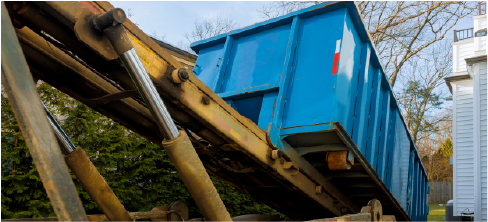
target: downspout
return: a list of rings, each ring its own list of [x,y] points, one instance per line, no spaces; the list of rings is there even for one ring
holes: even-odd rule
[[[471,78],[474,79],[474,74],[472,70],[473,63],[466,63],[467,71]]]

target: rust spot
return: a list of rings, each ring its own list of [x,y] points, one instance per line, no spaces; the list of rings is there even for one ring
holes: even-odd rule
[[[330,170],[347,170],[351,168],[351,166],[348,161],[347,158],[348,151],[338,151],[336,152],[329,152],[327,156],[327,163]]]
[[[208,105],[210,104],[210,98],[206,97],[208,96],[203,96],[201,102],[203,103],[201,104]]]
[[[318,8],[315,8],[308,11],[310,12],[321,9],[326,7],[328,5],[325,5]]]

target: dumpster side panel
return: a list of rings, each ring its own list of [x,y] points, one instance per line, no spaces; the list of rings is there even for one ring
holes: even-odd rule
[[[427,218],[428,213],[426,210],[428,209],[427,200],[428,190],[427,192],[428,186],[428,178],[426,172],[422,170],[420,165],[422,164],[420,158],[419,161],[419,168],[421,184],[421,190],[420,192],[421,198],[418,203],[418,204],[421,209],[418,216],[419,218],[419,220],[425,221]]]
[[[368,142],[367,140],[365,155],[371,165],[376,169],[378,147],[379,141],[380,127],[381,123],[382,107],[381,105],[383,100],[381,86],[382,77],[382,73],[379,69],[375,69],[374,77],[373,80],[371,105],[369,115],[370,117],[368,121]]]
[[[264,95],[259,95],[257,96],[253,96],[253,97],[234,100],[231,101],[231,106],[235,109],[242,115],[257,123],[259,122],[260,112],[260,111],[262,107],[263,99]]]
[[[387,141],[388,132],[390,124],[390,94],[388,90],[381,89],[382,99],[381,103],[382,109],[382,113],[380,121],[379,135],[378,152],[377,152],[374,165],[373,165],[376,171],[382,180],[384,179],[384,166],[385,160],[384,155],[386,151]]]
[[[422,166],[421,160],[420,160],[417,152],[412,142],[411,143],[411,154],[410,159],[412,166],[409,177],[409,180],[411,177],[411,184],[409,185],[410,193],[409,191],[408,208],[408,214],[413,221],[421,221],[426,215],[425,209],[427,204],[426,199],[427,194],[426,191],[427,179],[425,171],[421,170]]]
[[[352,138],[362,153],[365,154],[366,150],[366,143],[368,139],[367,131],[369,120],[370,110],[372,98],[372,89],[374,73],[374,69],[372,64],[370,60],[371,50],[371,45],[368,43],[363,43],[361,54],[361,63],[366,65],[363,66],[365,67],[361,67],[358,78],[358,94],[356,99],[354,115],[354,127],[352,133]]]
[[[421,181],[422,181],[421,188],[421,192],[420,192],[422,197],[419,205],[421,208],[420,215],[419,213],[420,220],[425,221],[426,218],[425,217],[427,214],[427,212],[425,212],[426,208],[427,192],[427,182],[425,173],[422,171],[420,171],[422,176]]]
[[[410,216],[412,216],[413,210],[413,205],[414,191],[415,193],[414,189],[415,177],[414,179],[415,174],[414,169],[415,171],[415,160],[414,162],[415,155],[413,150],[409,152],[409,164],[408,179],[407,198],[407,214]],[[414,219],[412,218],[411,218],[412,220]]]
[[[278,87],[283,68],[290,30],[291,23],[272,29],[242,37],[234,40],[230,55],[229,61],[224,74],[222,83],[219,87],[216,92],[220,93],[237,91],[252,87],[258,87],[263,86],[259,90]]]
[[[294,127],[325,123],[332,121],[332,114],[336,111],[334,107],[336,78],[340,75],[332,75],[332,69],[337,40],[342,39],[342,30],[344,26],[345,9],[339,9],[332,12],[301,20],[298,35],[298,43],[294,59],[294,67],[292,77],[290,81],[284,109],[282,127],[284,129]]]
[[[215,90],[214,86],[215,86],[217,80],[219,67],[221,64],[221,60],[223,52],[224,44],[220,44],[207,48],[205,48],[199,51],[199,55],[194,68],[193,73],[203,82],[209,87],[213,90]]]
[[[387,187],[391,190],[392,182],[392,177],[393,169],[394,165],[393,158],[395,154],[395,143],[396,137],[395,137],[398,111],[396,106],[391,106],[390,108],[391,112],[390,127],[388,138],[387,154],[385,157],[385,161],[387,161],[385,176],[385,182]],[[391,104],[395,104],[393,100]]]
[[[396,118],[397,124],[396,122],[395,145],[395,151],[393,159],[393,163],[392,181],[391,190],[393,195],[399,202],[402,208],[406,210],[406,200],[408,177],[408,168],[409,152],[410,148],[408,138],[406,134],[407,133],[404,127],[402,118],[397,112]]]
[[[421,205],[420,207],[421,189],[421,173],[419,170],[420,164],[416,154],[414,159],[415,163],[415,172],[414,197],[413,199],[414,209],[412,217],[412,220],[416,221],[420,220],[419,213],[420,215],[420,211]]]
[[[336,94],[337,102],[334,109],[332,122],[340,122],[344,127],[349,135],[352,135],[354,121],[367,121],[367,119],[360,119],[355,117],[354,113],[356,102],[356,98],[358,95],[358,84],[360,69],[365,67],[367,63],[362,63],[361,58],[362,45],[363,45],[349,14],[350,13],[345,13],[345,18],[343,36],[339,62],[339,70],[337,74]]]
[[[400,116],[400,122],[398,124],[403,130],[400,131],[402,139],[402,163],[401,161],[402,170],[401,168],[402,174],[402,192],[401,190],[402,195],[401,200],[402,206],[407,212],[407,208],[408,186],[408,178],[410,165],[409,157],[410,151],[409,146],[410,148],[410,141],[408,137],[408,132],[405,127],[402,116],[401,118]]]

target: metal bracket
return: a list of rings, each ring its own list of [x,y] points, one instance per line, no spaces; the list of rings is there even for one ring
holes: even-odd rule
[[[283,164],[283,168],[289,170],[291,170],[291,175],[295,175],[298,174],[299,170],[299,167],[297,163],[292,161],[288,162],[284,162]]]
[[[79,40],[84,43],[94,51],[108,61],[117,59],[118,56],[112,45],[106,36],[102,33],[98,33],[96,32],[92,21],[95,14],[87,8],[83,8],[78,11],[76,15],[76,22],[74,27],[74,31]]]

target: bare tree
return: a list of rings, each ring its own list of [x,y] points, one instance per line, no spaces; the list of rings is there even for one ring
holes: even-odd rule
[[[177,47],[194,54],[197,54],[189,46],[194,42],[210,38],[225,33],[235,30],[238,26],[238,24],[236,20],[230,16],[223,13],[219,13],[219,14],[213,17],[207,17],[200,21],[195,19],[194,26],[194,30],[188,34],[188,32],[184,34],[186,41],[181,40],[177,42]]]
[[[391,1],[385,2],[375,1],[357,2],[359,10],[363,17],[364,23],[370,34],[386,72],[389,76],[391,85],[394,86],[403,66],[411,59],[433,44],[444,39],[448,33],[460,19],[472,14],[475,10],[476,5],[475,2],[452,2],[414,1],[410,2],[400,1]],[[322,2],[274,2],[267,5],[258,11],[262,14],[264,18],[271,18],[280,16],[309,6],[313,4],[323,3]]]
[[[187,40],[189,44],[184,44],[183,42],[179,42],[178,45],[184,48],[188,48],[191,43],[213,37],[225,33],[229,32],[237,28],[238,24],[236,20],[230,16],[221,13],[214,17],[208,17],[200,21],[195,19],[194,26],[195,26],[193,31],[189,33],[185,33],[184,36]]]
[[[135,15],[130,11],[133,9],[129,8],[127,10],[127,14],[128,18],[131,18]],[[137,23],[133,23],[137,26],[139,26],[139,24]]]
[[[437,112],[442,109],[446,98],[444,88],[444,78],[450,75],[452,71],[451,65],[452,63],[452,51],[450,46],[450,42],[440,42],[428,48],[429,51],[418,56],[417,59],[409,61],[405,66],[404,72],[410,73],[404,76],[404,78],[401,82],[403,87],[397,93],[397,98],[403,111],[403,114],[406,119],[411,132],[412,138],[415,143],[420,140],[425,138],[438,131],[438,124],[443,121],[450,120],[450,115]]]
[[[150,34],[148,35],[153,38],[164,42],[166,37],[165,35],[159,35],[158,32],[154,31]]]
[[[409,59],[419,54],[424,50],[433,44],[444,39],[449,32],[460,19],[472,14],[477,5],[467,2],[458,2],[450,1],[446,2],[418,1],[412,2],[398,1],[396,2],[359,2],[358,7],[364,19],[366,26],[370,33],[373,43],[376,45],[379,55],[385,66],[386,71],[389,75],[391,85],[394,86],[401,69]]]

